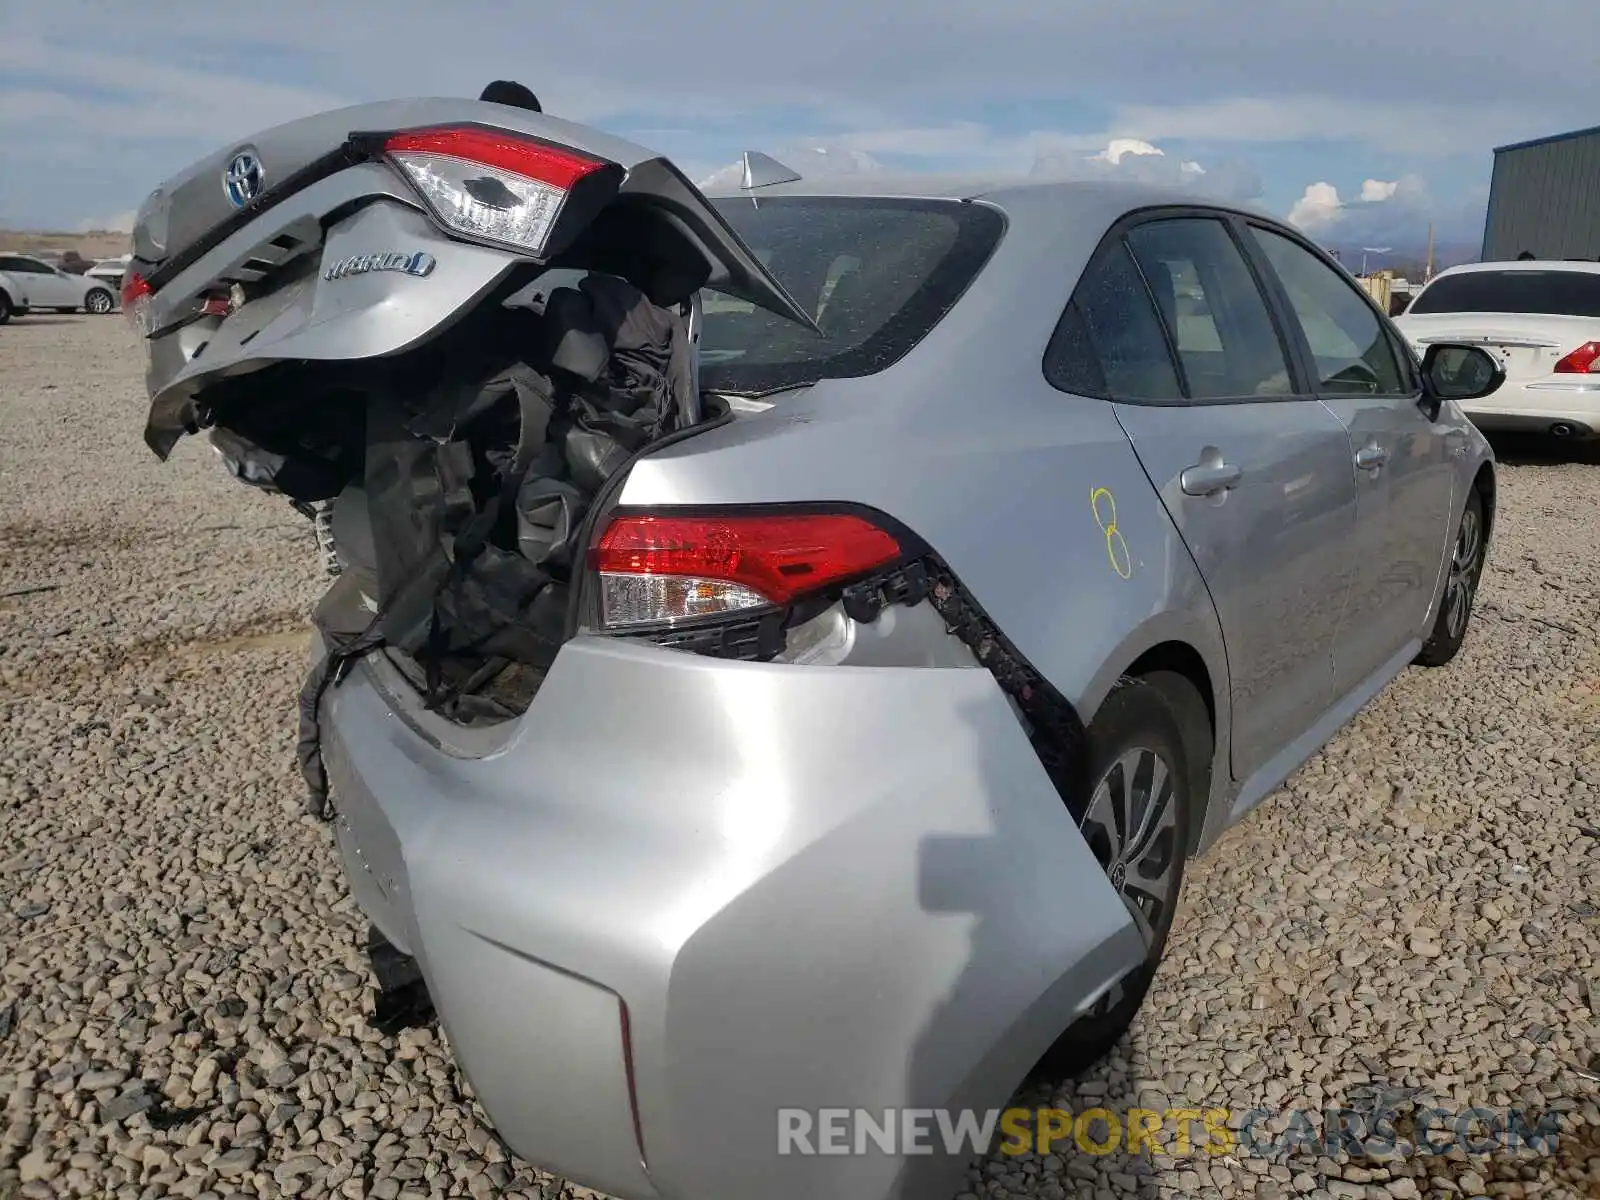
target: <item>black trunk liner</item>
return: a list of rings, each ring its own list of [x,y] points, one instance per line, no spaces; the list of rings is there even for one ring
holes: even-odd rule
[[[328,653],[309,673],[300,696],[298,758],[313,814],[331,816],[321,753],[321,700],[359,657],[381,648],[421,695],[425,708],[464,724],[506,719],[526,709],[570,629],[573,571],[582,564],[596,509],[631,458],[679,432],[690,403],[691,361],[683,319],[617,277],[590,274],[577,287],[554,290],[542,311],[492,309],[410,361],[365,364],[352,375],[329,371],[320,380],[324,392],[342,397],[341,442],[319,445],[316,436],[332,410],[304,392],[274,411],[294,410],[297,419],[278,428],[261,416],[271,406],[232,399],[216,409],[216,425],[228,432],[228,453],[278,480],[297,501],[324,499],[333,482],[364,491],[371,532],[371,569],[340,578],[316,613]],[[294,493],[293,486],[314,478],[316,495]],[[358,602],[362,591],[376,602],[376,613]]]

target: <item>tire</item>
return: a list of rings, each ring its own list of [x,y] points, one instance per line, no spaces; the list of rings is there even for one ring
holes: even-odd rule
[[[13,314],[14,309],[9,295],[3,291],[0,291],[0,326],[9,322]]]
[[[1458,653],[1465,639],[1485,561],[1487,545],[1482,496],[1475,486],[1469,491],[1467,502],[1451,545],[1445,585],[1434,624],[1427,640],[1414,660],[1415,664],[1427,667],[1438,667],[1449,663]]]
[[[86,312],[97,315],[103,315],[110,312],[114,304],[114,299],[109,291],[101,288],[93,288],[85,296],[84,308]]]
[[[1134,905],[1122,889],[1135,877],[1156,869],[1164,878],[1164,899],[1155,911],[1140,904],[1136,919],[1147,942],[1145,961],[1056,1039],[1035,1068],[1034,1075],[1056,1079],[1078,1075],[1108,1054],[1126,1032],[1142,1006],[1162,957],[1179,901],[1195,809],[1194,781],[1201,773],[1192,769],[1178,714],[1204,702],[1192,685],[1181,677],[1163,672],[1159,684],[1130,676],[1119,681],[1086,731],[1083,780],[1088,804],[1079,828],[1132,912]],[[1148,788],[1150,763],[1161,763],[1167,783],[1156,795],[1166,795],[1166,803],[1154,813],[1157,829],[1146,854],[1132,856],[1132,869],[1111,856],[1112,842],[1102,818],[1132,768],[1135,796]],[[1148,812],[1141,804],[1133,813]]]

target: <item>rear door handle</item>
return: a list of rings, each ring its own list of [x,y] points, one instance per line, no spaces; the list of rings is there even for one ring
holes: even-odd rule
[[[1388,460],[1388,451],[1382,447],[1370,445],[1362,448],[1355,454],[1355,463],[1358,468],[1369,470],[1382,466]]]
[[[1189,496],[1209,496],[1224,491],[1237,485],[1241,478],[1242,472],[1238,466],[1227,462],[1217,462],[1191,466],[1183,471],[1180,478],[1181,490]]]

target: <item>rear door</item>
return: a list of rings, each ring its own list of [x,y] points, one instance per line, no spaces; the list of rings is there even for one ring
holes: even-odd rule
[[[17,268],[29,271],[30,304],[42,307],[74,307],[82,302],[78,285],[63,273],[44,262],[20,255],[16,261],[22,265]]]
[[[1356,577],[1334,649],[1334,690],[1339,698],[1354,691],[1422,634],[1452,523],[1454,481],[1453,450],[1464,447],[1464,433],[1449,422],[1432,420],[1422,407],[1422,384],[1408,355],[1400,354],[1385,320],[1346,274],[1287,231],[1251,221],[1250,238],[1259,249],[1262,269],[1282,288],[1283,306],[1293,314],[1296,338],[1315,392],[1348,429],[1357,490]]]
[[[1299,389],[1283,339],[1229,221],[1207,210],[1156,211],[1113,229],[1082,279],[1072,305],[1100,369],[1099,392],[1114,402],[1117,416],[1207,582],[1224,632],[1232,689],[1232,770],[1241,781],[1262,768],[1315,723],[1332,701],[1332,643],[1352,577],[1356,489],[1345,430],[1330,410]]]

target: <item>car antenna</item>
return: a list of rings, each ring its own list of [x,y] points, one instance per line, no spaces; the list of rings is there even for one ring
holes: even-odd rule
[[[747,191],[779,184],[800,181],[802,177],[791,168],[768,155],[757,151],[745,150],[742,156],[742,172],[741,189]],[[752,203],[757,204],[757,198],[752,195]]]

